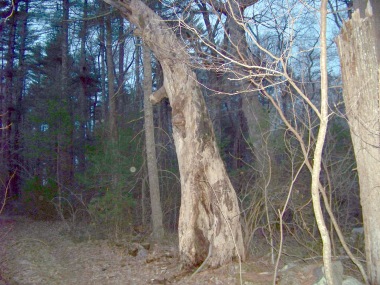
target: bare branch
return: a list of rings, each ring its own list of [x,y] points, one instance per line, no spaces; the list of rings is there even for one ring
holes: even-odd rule
[[[165,87],[163,86],[156,91],[151,94],[149,99],[152,104],[156,104],[160,102],[162,99],[167,98],[168,98]]]

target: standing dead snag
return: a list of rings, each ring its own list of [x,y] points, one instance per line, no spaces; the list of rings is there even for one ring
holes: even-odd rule
[[[337,42],[342,70],[343,94],[357,165],[360,189],[360,198],[362,207],[365,241],[365,247],[369,284],[380,284],[380,229],[379,225],[380,215],[379,207],[380,199],[379,191],[380,179],[379,173],[380,167],[380,122],[379,118],[380,110],[380,32],[379,28],[380,20],[380,2],[376,0],[368,1],[354,1],[354,5],[360,8],[354,12],[351,19],[346,23],[337,39]]]
[[[136,26],[136,31],[153,52],[163,68],[165,89],[156,94],[155,98],[167,95],[173,110],[173,133],[177,154],[181,179],[181,205],[179,223],[179,241],[180,259],[183,266],[195,266],[201,264],[207,257],[207,264],[212,267],[216,267],[237,259],[241,260],[245,258],[237,197],[228,176],[216,144],[214,132],[200,88],[197,83],[195,74],[187,64],[189,57],[184,46],[177,39],[175,35],[160,17],[139,0],[103,0],[121,11],[128,20]]]

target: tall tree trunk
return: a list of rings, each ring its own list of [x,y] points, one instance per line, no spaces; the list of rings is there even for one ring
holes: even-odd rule
[[[135,97],[134,104],[136,104],[135,108],[139,110],[142,105],[141,99],[140,101],[141,95],[141,76],[140,72],[141,68],[140,69],[141,63],[141,40],[139,37],[135,37],[136,41],[135,46]]]
[[[268,179],[269,175],[270,162],[268,154],[268,149],[264,149],[267,145],[265,137],[269,134],[269,117],[259,100],[259,92],[249,91],[254,89],[248,80],[237,78],[239,79],[236,83],[237,92],[238,91],[242,92],[242,109],[247,122],[249,138],[252,145],[255,157],[255,167],[263,176],[264,180]],[[244,63],[253,61],[248,54],[248,46],[245,29],[240,23],[244,22],[242,16],[244,13],[244,8],[239,6],[238,1],[228,1],[227,8],[227,13],[229,17],[228,21],[228,25],[231,44],[229,45],[230,49],[230,54],[239,62],[243,62]],[[245,74],[246,72],[240,66],[235,67],[238,74]]]
[[[16,102],[14,126],[13,153],[13,162],[14,176],[12,181],[12,189],[16,189],[16,193],[20,194],[20,181],[21,159],[20,150],[22,149],[21,144],[21,129],[23,109],[23,98],[25,79],[25,61],[26,41],[28,28],[27,25],[29,5],[29,1],[25,1],[20,12],[21,22],[21,28],[19,33],[20,37],[19,58],[19,63],[17,75],[16,90]]]
[[[57,178],[59,190],[59,196],[61,196],[64,188],[69,187],[72,183],[73,172],[72,146],[72,136],[71,119],[72,115],[68,91],[69,73],[68,60],[69,62],[69,44],[68,40],[69,24],[68,22],[69,18],[69,11],[70,5],[69,0],[62,0],[63,12],[61,29],[61,56],[62,60],[61,71],[61,96],[62,108],[65,108],[67,116],[60,124],[58,131],[57,144]]]
[[[109,99],[107,95],[106,88],[106,61],[105,56],[106,52],[105,43],[105,22],[104,18],[106,17],[101,17],[100,20],[100,29],[99,33],[100,49],[99,54],[100,52],[100,58],[101,86],[102,94],[101,98],[102,104],[102,109],[101,107],[102,113],[101,122],[104,122],[108,117],[108,110],[107,108]],[[106,11],[106,5],[102,0],[100,4],[101,13],[105,13]]]
[[[241,109],[242,105],[242,99],[239,95],[238,100],[238,107],[231,107],[232,101],[227,98],[226,103],[227,112],[230,120],[230,124],[233,128],[233,132],[232,135],[233,139],[232,154],[232,170],[237,170],[241,157],[240,158],[239,148],[241,143],[242,137],[242,113]]]
[[[17,24],[17,19],[15,15],[18,9],[18,1],[15,1],[13,8],[14,10],[12,15],[9,20],[9,27],[8,44],[6,56],[5,77],[5,100],[4,109],[1,114],[4,125],[2,132],[3,135],[1,139],[2,143],[1,151],[3,151],[4,161],[7,171],[7,180],[4,184],[11,187],[8,190],[8,197],[17,199],[18,194],[16,189],[13,188],[12,180],[14,175],[13,148],[12,139],[14,135],[14,129],[12,125],[12,121],[15,109],[15,102],[14,98],[15,96],[16,80],[15,57],[16,32]]]
[[[320,59],[321,79],[321,101],[320,114],[319,118],[320,122],[317,139],[314,152],[313,161],[312,179],[311,186],[312,198],[314,213],[323,244],[323,260],[326,278],[328,285],[340,285],[333,273],[331,259],[331,242],[329,233],[325,223],[321,205],[319,189],[321,165],[322,163],[322,154],[327,130],[328,120],[328,90],[327,67],[327,44],[326,40],[327,22],[327,0],[322,0],[320,9],[321,17],[321,55]]]
[[[221,96],[217,94],[212,94],[209,99],[211,108],[210,109],[210,116],[213,123],[214,131],[218,144],[221,140],[222,129],[221,122]],[[198,3],[199,10],[206,11],[202,13],[208,36],[208,38],[212,46],[215,47],[216,37],[215,27],[213,28],[210,18],[210,14],[206,13],[207,9],[207,5],[204,1],[203,3]],[[223,75],[217,71],[212,69],[208,71],[208,83],[212,91],[216,93],[223,92]],[[218,55],[215,48],[210,49],[211,56],[217,61]]]
[[[380,197],[379,192],[380,178],[379,174],[380,170],[380,107],[379,103],[380,91],[380,2],[375,0],[370,0],[365,11],[357,9],[352,15],[352,19],[345,23],[341,33],[337,39],[337,43],[341,60],[343,87],[343,94],[356,158],[360,189],[360,195],[363,217],[367,266],[370,284],[380,285],[380,229],[379,225],[380,217]]]
[[[125,103],[126,97],[124,91],[124,87],[125,69],[124,65],[125,57],[125,39],[124,30],[125,26],[124,23],[124,19],[121,15],[119,16],[118,17],[119,24],[118,31],[118,74],[117,78],[118,84],[118,95],[116,98],[116,106],[117,112],[120,118],[125,118],[125,114],[126,114],[125,110],[126,102]]]
[[[117,130],[117,118],[116,101],[116,97],[114,84],[115,80],[114,73],[114,66],[112,48],[112,36],[111,15],[107,15],[105,24],[106,26],[106,55],[107,69],[108,87],[109,109],[108,126],[109,124],[109,136],[112,142],[116,142],[118,137]]]
[[[78,149],[77,153],[78,159],[78,171],[82,174],[85,170],[85,158],[86,138],[86,134],[87,110],[87,89],[88,81],[89,77],[88,66],[86,62],[86,48],[87,20],[88,1],[84,0],[83,7],[83,18],[81,30],[80,35],[81,46],[80,47],[80,74],[79,74],[81,86],[79,94],[79,124],[80,122],[79,130]]]
[[[121,16],[119,16],[119,21],[118,40],[118,73],[119,71],[118,78],[118,88],[121,89],[124,82],[124,56],[125,52],[124,49],[125,45],[124,30],[124,18]]]
[[[112,30],[111,15],[108,15],[105,20],[106,34],[106,56],[107,68],[108,90],[108,100],[109,104],[108,119],[108,124],[109,128],[108,133],[108,137],[111,144],[111,148],[106,150],[112,155],[113,162],[116,167],[113,167],[111,177],[111,187],[117,197],[121,197],[121,190],[120,186],[119,163],[118,161],[119,157],[119,152],[117,120],[117,98],[115,98],[119,95],[115,92],[115,82],[114,65],[112,47]]]
[[[153,235],[155,239],[159,241],[162,240],[164,232],[163,223],[163,217],[160,198],[159,180],[158,173],[156,153],[154,133],[153,108],[149,98],[152,92],[152,72],[150,50],[145,44],[143,47],[143,56],[144,78],[143,86],[144,92],[144,124],[145,128],[146,150],[147,164],[149,184],[151,207],[151,213],[153,229]]]
[[[214,267],[227,263],[234,259],[244,259],[245,255],[239,218],[240,214],[236,195],[228,176],[215,141],[215,137],[211,121],[208,114],[200,87],[196,80],[196,76],[189,66],[189,57],[184,46],[177,39],[175,35],[160,17],[139,0],[122,1],[110,0],[104,0],[119,9],[135,26],[146,44],[150,47],[161,64],[164,74],[164,86],[151,96],[151,100],[156,102],[166,94],[172,106],[172,115],[173,133],[177,154],[181,179],[181,205],[179,223],[179,240],[180,260],[184,266],[194,266],[206,260],[208,265]]]

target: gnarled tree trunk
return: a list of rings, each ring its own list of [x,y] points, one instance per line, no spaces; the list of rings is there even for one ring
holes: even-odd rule
[[[163,20],[140,1],[136,0],[123,1],[109,0],[103,0],[119,9],[137,28],[137,32],[151,49],[161,64],[164,74],[164,86],[152,96],[152,101],[157,101],[161,97],[166,95],[169,99],[172,107],[172,115],[173,133],[178,159],[181,178],[181,206],[179,224],[179,246],[181,263],[185,266],[191,266],[199,264],[206,259],[209,266],[215,267],[228,262],[235,258],[244,259],[244,251],[239,214],[239,209],[236,194],[229,179],[215,141],[215,136],[202,94],[194,73],[187,64],[189,57],[184,47]]]

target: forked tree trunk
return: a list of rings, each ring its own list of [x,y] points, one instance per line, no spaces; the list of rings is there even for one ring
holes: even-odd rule
[[[376,0],[370,0],[366,12],[357,10],[352,15],[352,19],[346,23],[340,35],[337,39],[342,69],[343,93],[356,159],[359,178],[361,203],[362,207],[365,238],[365,247],[368,273],[370,284],[380,284],[380,229],[379,225],[380,217],[380,189],[380,107],[379,103],[380,93],[380,3]]]
[[[237,198],[227,174],[216,144],[213,128],[206,108],[204,99],[194,73],[187,64],[189,59],[186,50],[163,20],[140,1],[136,0],[123,1],[109,0],[103,0],[119,9],[137,28],[137,32],[151,49],[161,64],[164,74],[164,87],[152,95],[152,101],[157,101],[166,94],[170,101],[172,108],[173,135],[177,152],[181,181],[181,204],[179,224],[179,246],[181,263],[185,266],[193,266],[199,264],[207,258],[207,264],[214,267],[224,264],[238,258],[244,259],[244,251]]]

